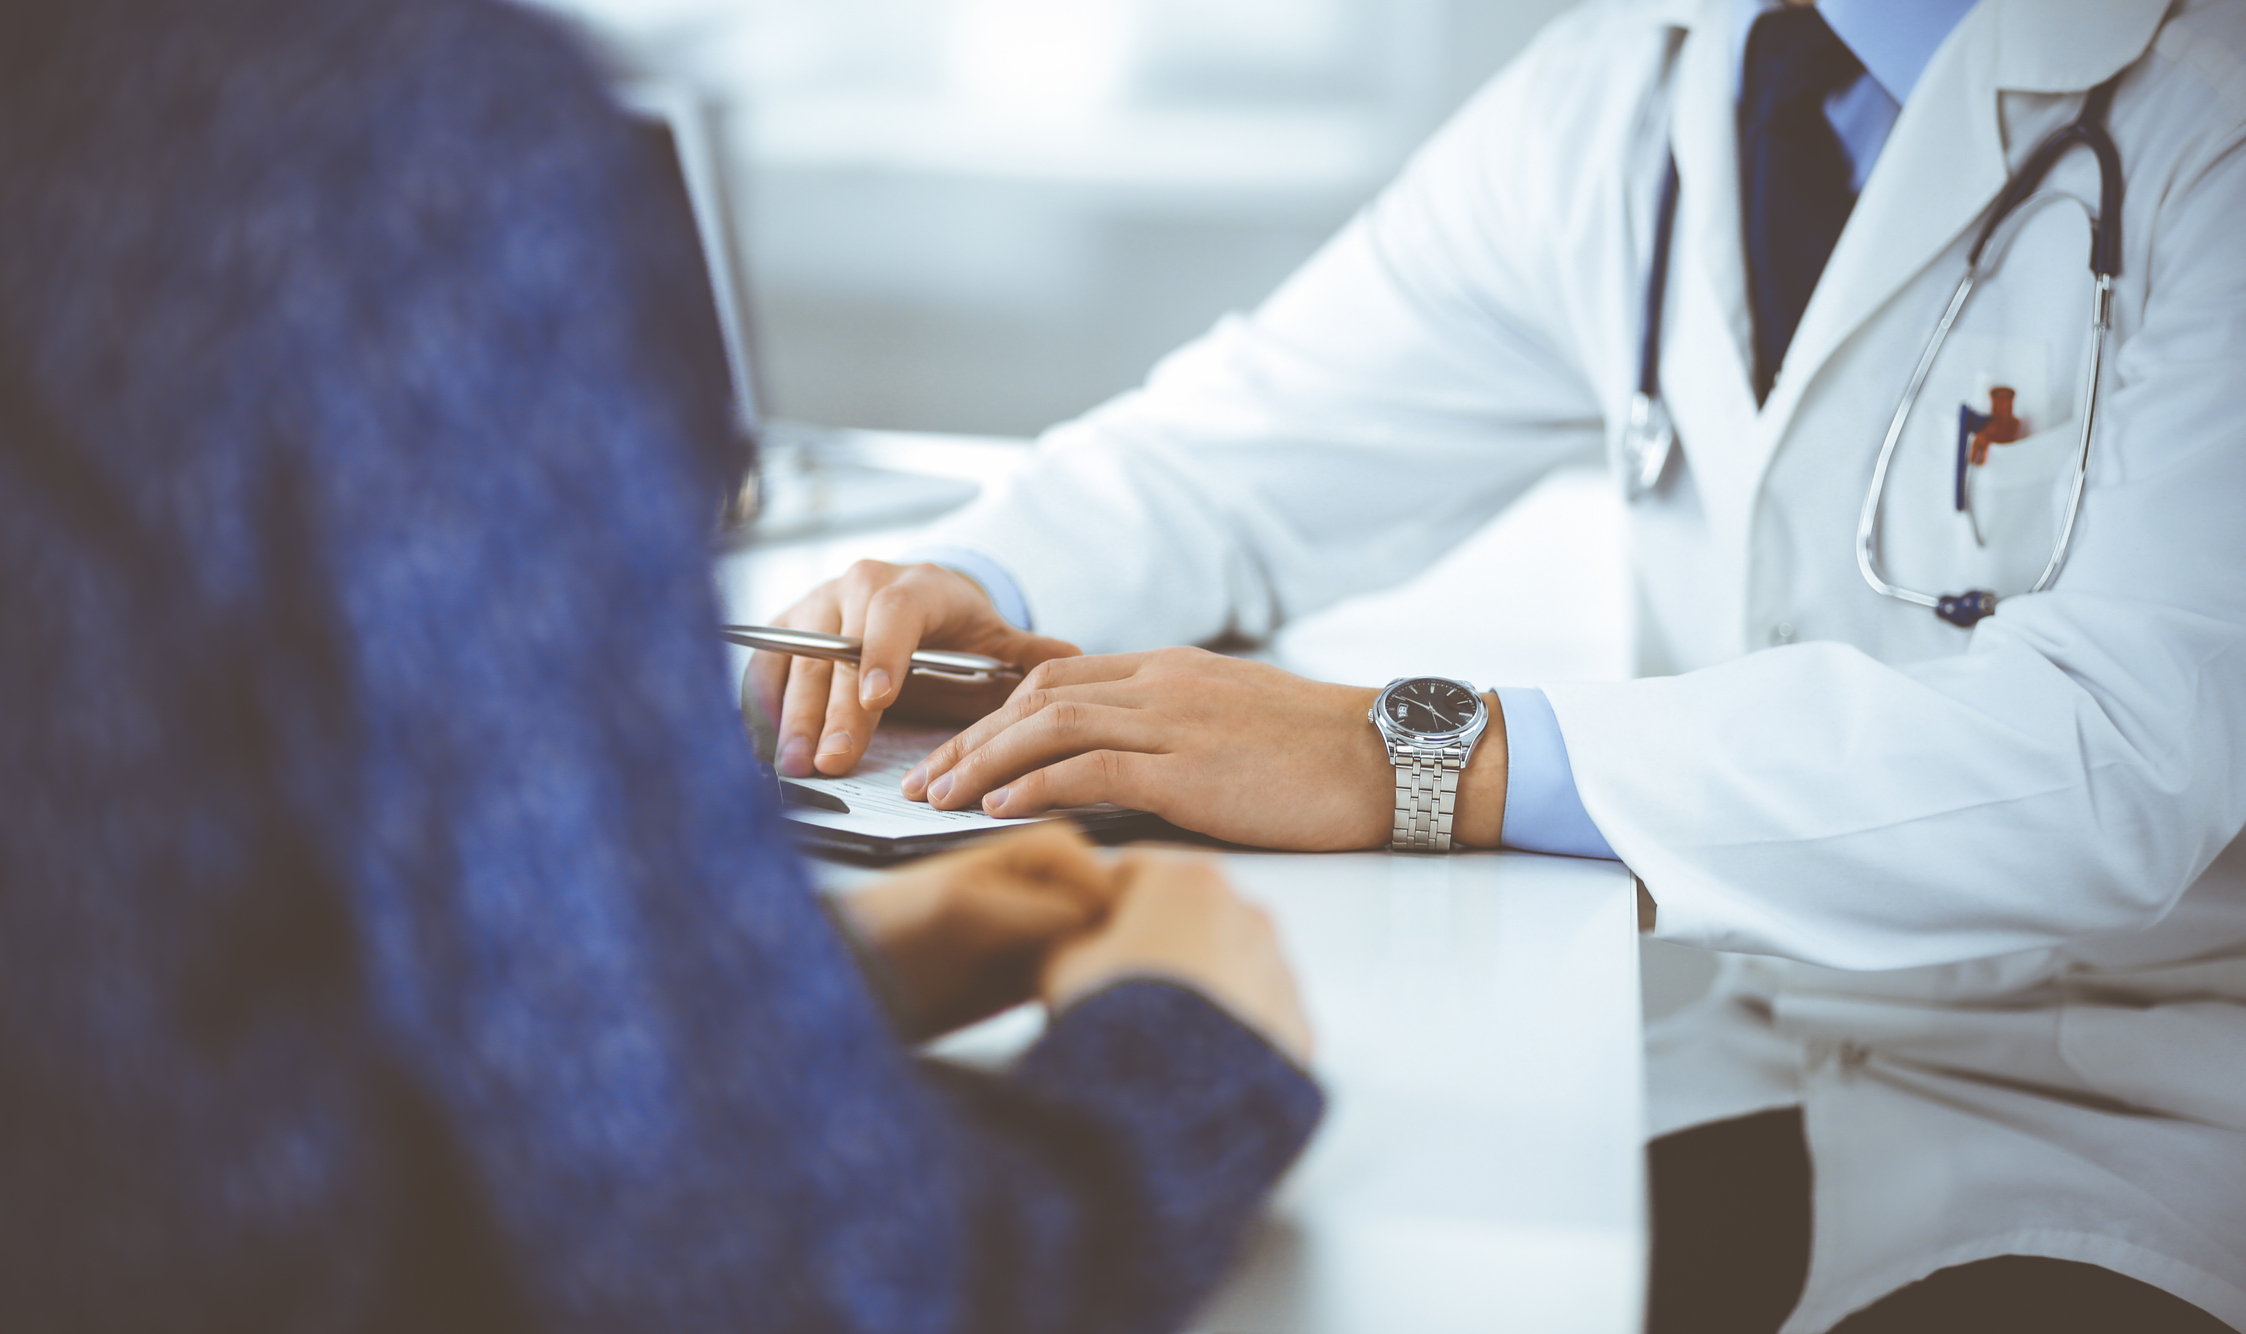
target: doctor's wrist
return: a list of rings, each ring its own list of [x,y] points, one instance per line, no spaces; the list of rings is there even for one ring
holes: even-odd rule
[[[1502,838],[1509,768],[1509,756],[1503,711],[1495,693],[1484,693],[1482,697],[1489,712],[1489,720],[1458,778],[1451,831],[1454,848],[1497,848]],[[1377,835],[1367,843],[1355,845],[1388,848],[1395,817],[1395,770],[1373,728],[1367,727],[1374,772],[1380,785],[1377,795],[1368,797],[1378,808],[1367,812],[1369,822],[1377,815]],[[1357,704],[1357,717],[1362,718],[1364,705]],[[1367,703],[1377,692],[1366,691]]]
[[[1492,692],[1482,695],[1489,712],[1489,721],[1459,778],[1452,830],[1454,844],[1476,848],[1495,848],[1501,843],[1508,774],[1508,752],[1504,716],[1498,697]]]

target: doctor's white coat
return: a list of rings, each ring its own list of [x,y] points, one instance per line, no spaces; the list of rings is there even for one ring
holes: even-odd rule
[[[1652,1132],[1799,1102],[1817,1166],[1812,1278],[1787,1333],[1814,1331],[1933,1269],[2007,1252],[2087,1260],[2154,1283],[2246,1328],[2246,845],[2233,846],[2246,822],[2246,4],[2219,0],[1982,0],[1931,61],[1876,164],[1763,407],[1751,395],[1727,0],[1597,0],[1562,17],[1419,154],[1400,179],[1252,316],[1230,319],[1159,366],[1147,386],[1047,435],[1027,472],[934,536],[989,553],[1018,577],[1041,630],[1101,651],[1248,634],[1420,569],[1559,463],[1614,445],[1634,381],[1655,192],[1672,146],[1682,181],[1660,377],[1682,447],[1659,491],[1629,508],[1639,680],[1547,686],[1588,811],[1659,901],[1658,935],[1735,953],[1715,994],[1651,1036]],[[1854,532],[1881,437],[1987,207],[2036,142],[2077,115],[2086,89],[2127,67],[2109,120],[2126,168],[2122,271],[2089,487],[2071,556],[2052,591],[2014,598],[1970,633],[1871,592],[1855,567]],[[1932,592],[2026,589],[2048,556],[2071,467],[2089,302],[2085,209],[2099,197],[2092,156],[2075,151],[2055,171],[1931,377],[1897,457],[1878,545],[1892,580]],[[1957,408],[1995,384],[2015,386],[2030,437],[1995,450],[1974,484],[1981,541],[1950,503]]]

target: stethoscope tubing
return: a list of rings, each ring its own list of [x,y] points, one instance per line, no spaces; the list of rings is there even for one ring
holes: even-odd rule
[[[1857,563],[1861,575],[1877,594],[1928,608],[1938,607],[1938,597],[1889,583],[1879,570],[1874,550],[1889,468],[1912,410],[1950,332],[1961,315],[1978,279],[1978,267],[1973,265],[1959,281],[1915,367],[1884,438],[1860,514],[1857,535]]]
[[[1967,255],[1968,267],[1928,342],[1885,437],[1859,523],[1857,550],[1859,570],[1876,593],[1933,609],[1943,620],[1968,629],[1995,610],[2002,597],[1990,590],[1972,590],[1939,596],[1895,585],[1884,578],[1874,551],[1890,462],[1932,366],[1984,274],[1983,263],[2005,223],[2029,200],[2061,156],[2077,145],[2091,149],[2100,173],[2100,214],[2093,219],[2089,264],[2094,282],[2090,335],[2077,418],[2079,426],[2074,472],[2059,532],[2044,567],[2025,593],[2043,592],[2054,584],[2069,553],[2086,486],[2107,338],[2111,327],[2111,297],[2120,262],[2121,211],[2124,186],[2118,149],[2104,125],[2119,74],[2090,91],[2076,120],[2046,138],[2005,185]]]
[[[1910,417],[1941,350],[1984,275],[1983,260],[2004,223],[2028,200],[2057,161],[2076,145],[2091,150],[2100,173],[2099,212],[2093,220],[2090,262],[2094,285],[2089,347],[2078,413],[2080,428],[2074,475],[2057,539],[2042,572],[2026,592],[2043,592],[2055,583],[2070,550],[2086,487],[2116,281],[2120,272],[2122,209],[2125,185],[2118,148],[2104,123],[2123,70],[2090,91],[2077,118],[2045,139],[2000,193],[1967,255],[1967,270],[1957,284],[1911,374],[1878,453],[1856,531],[1857,565],[1867,584],[1879,595],[1933,609],[1944,619],[1967,629],[1994,610],[2000,595],[1983,590],[1938,596],[1891,583],[1880,570],[1876,546],[1890,465]],[[1648,282],[1639,374],[1624,434],[1623,482],[1626,498],[1634,501],[1653,489],[1673,445],[1673,430],[1658,388],[1660,336],[1678,183],[1674,153],[1668,157],[1661,189]]]
[[[2103,369],[2108,335],[2110,331],[2114,274],[2098,275],[2090,350],[2079,413],[2081,424],[2075,472],[2057,543],[2044,569],[2028,592],[2042,592],[2054,584],[2069,551],[2086,486],[2099,400],[2097,388]]]
[[[1674,431],[1659,389],[1658,372],[1662,318],[1680,176],[1672,153],[1667,161],[1654,222],[1653,245],[1645,304],[1638,383],[1630,404],[1622,466],[1625,497],[1632,502],[1656,488],[1674,446]]]

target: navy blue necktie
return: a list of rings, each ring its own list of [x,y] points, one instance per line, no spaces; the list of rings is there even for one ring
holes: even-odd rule
[[[1786,6],[1764,13],[1752,27],[1746,51],[1740,113],[1740,156],[1749,293],[1753,317],[1754,387],[1758,403],[1766,399],[1813,290],[1854,204],[1850,164],[1823,110],[1827,97],[1861,77],[1863,67],[1813,7]]]

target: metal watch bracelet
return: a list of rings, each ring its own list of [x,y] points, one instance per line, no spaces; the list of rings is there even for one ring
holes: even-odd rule
[[[1442,748],[1422,750],[1392,747],[1389,755],[1396,771],[1395,810],[1391,847],[1393,851],[1448,852],[1451,848],[1458,779],[1468,752],[1464,746],[1454,745]]]

